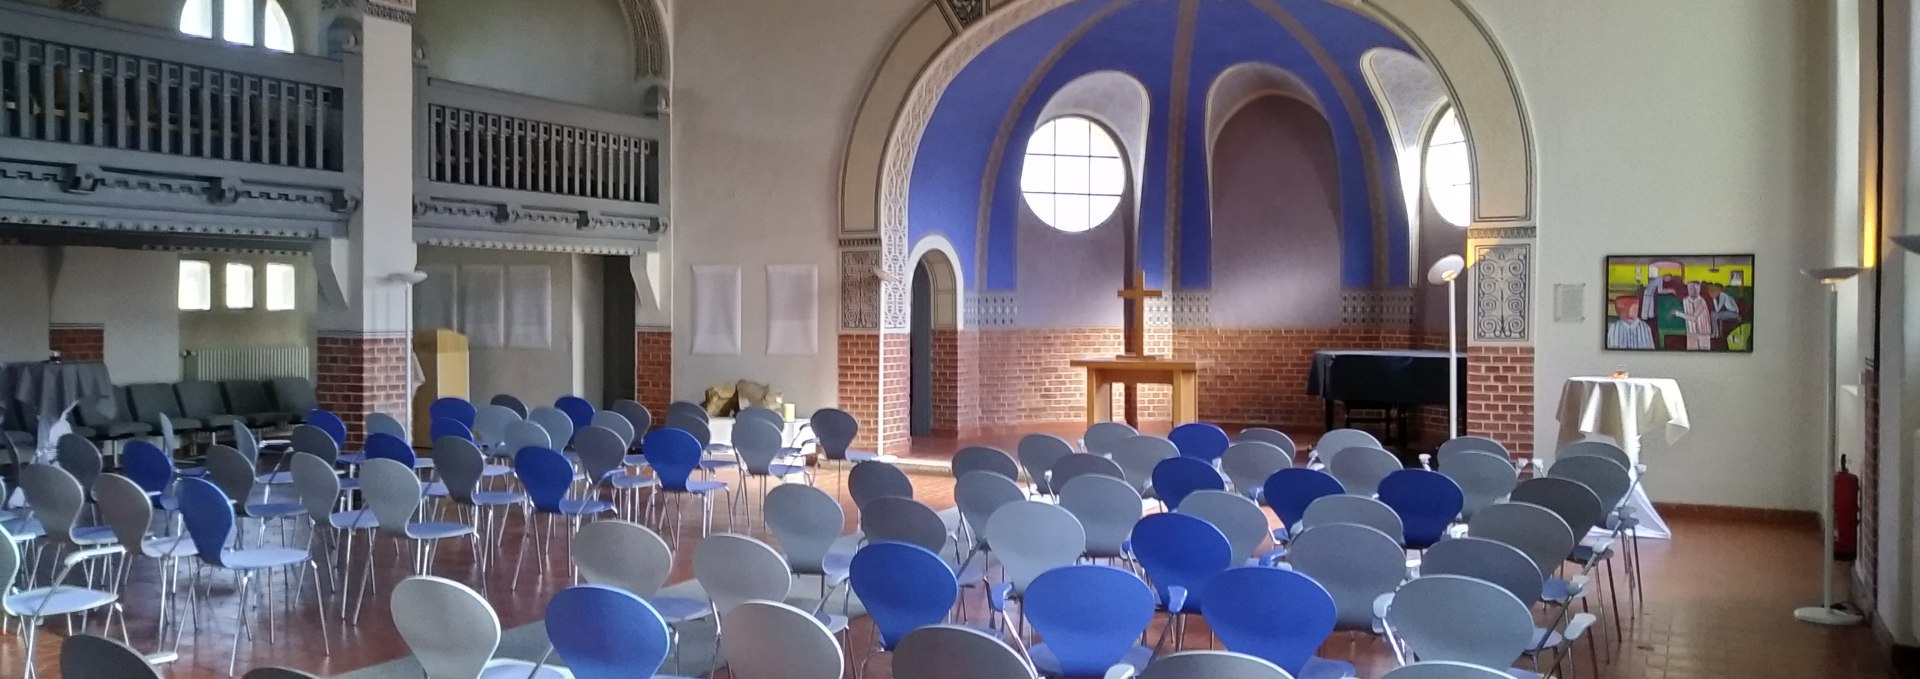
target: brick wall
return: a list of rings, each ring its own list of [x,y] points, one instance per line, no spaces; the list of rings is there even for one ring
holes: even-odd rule
[[[1473,433],[1491,437],[1505,443],[1515,455],[1531,455],[1533,451],[1533,407],[1534,353],[1532,347],[1518,346],[1473,346],[1468,348],[1467,405],[1468,430]]]
[[[672,332],[665,330],[636,330],[634,363],[635,369],[634,391],[636,400],[647,408],[660,421],[664,420],[666,410],[672,399]]]
[[[879,336],[879,364],[881,378],[880,427],[871,435],[876,438],[877,450],[887,453],[902,452],[910,442],[909,418],[910,414],[909,370],[911,336],[904,333],[887,333]],[[863,435],[868,435],[866,423],[876,421],[863,419]]]
[[[402,337],[381,337],[322,335],[317,340],[315,385],[320,406],[337,414],[347,423],[349,434],[348,447],[356,447],[361,439],[366,412],[374,411],[386,412],[404,421],[407,413],[408,371],[406,355],[408,338]]]
[[[1854,565],[1855,585],[1853,589],[1855,603],[1870,614],[1875,610],[1878,575],[1877,553],[1878,549],[1879,497],[1877,486],[1880,467],[1879,417],[1880,407],[1879,397],[1880,385],[1876,367],[1871,366],[1862,371],[1861,379],[1864,395],[1864,448],[1854,472],[1860,476],[1861,485],[1859,534],[1857,559]]]
[[[979,332],[935,328],[933,332],[932,361],[932,434],[939,437],[961,437],[974,436],[980,432],[980,415]]]
[[[838,365],[838,387],[837,400],[839,407],[853,415],[863,425],[852,447],[858,450],[873,450],[878,442],[877,431],[872,424],[880,419],[880,336],[874,332],[860,333],[842,332],[837,339]]]
[[[97,362],[105,360],[104,328],[100,326],[62,325],[49,328],[49,350],[59,353],[63,361],[76,362]]]
[[[979,362],[979,422],[983,430],[1001,430],[1037,423],[1084,421],[1085,379],[1083,370],[1068,365],[1075,358],[1116,355],[1124,348],[1121,328],[1052,328],[979,331],[978,350]],[[1148,420],[1167,420],[1170,416],[1170,387],[1163,385],[1143,385],[1140,406],[1141,418]],[[1113,404],[1123,403],[1125,387],[1115,386]],[[1149,335],[1149,349],[1154,350],[1154,339]]]

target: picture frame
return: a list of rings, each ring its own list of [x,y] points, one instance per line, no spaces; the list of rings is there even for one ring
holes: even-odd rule
[[[1751,254],[1713,255],[1610,255],[1603,258],[1601,342],[1606,351],[1751,354],[1754,346],[1755,256]]]

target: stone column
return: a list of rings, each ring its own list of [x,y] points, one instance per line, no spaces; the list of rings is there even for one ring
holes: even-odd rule
[[[365,0],[338,17],[359,23],[356,51],[342,56],[348,82],[344,103],[347,140],[344,151],[346,170],[360,179],[359,205],[349,224],[348,237],[317,243],[313,256],[320,279],[323,305],[317,319],[318,333],[316,383],[320,405],[339,414],[349,425],[350,446],[359,439],[366,413],[379,410],[409,423],[409,282],[403,278],[415,270],[416,250],[412,235],[414,166],[415,74],[411,0]]]
[[[1500,440],[1516,455],[1535,454],[1534,363],[1531,322],[1536,228],[1532,226],[1477,226],[1470,228],[1467,249],[1469,268],[1464,293],[1467,310],[1461,317],[1467,325],[1466,432]]]

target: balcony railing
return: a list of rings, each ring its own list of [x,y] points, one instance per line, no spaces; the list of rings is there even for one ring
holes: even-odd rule
[[[657,120],[582,109],[566,104],[435,80],[426,86],[426,176],[434,182],[635,203],[659,203],[662,147],[656,135]]]

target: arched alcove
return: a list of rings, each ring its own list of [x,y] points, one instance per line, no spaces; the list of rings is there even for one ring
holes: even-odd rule
[[[956,265],[951,244],[933,236],[916,245],[913,254],[915,264],[910,282],[911,290],[908,372],[908,425],[911,436],[956,435],[960,430],[961,381],[972,376],[971,364],[963,373],[960,329],[962,321],[961,274]]]
[[[1310,103],[1288,96],[1256,96],[1237,107],[1221,124],[1210,158],[1213,223],[1211,321],[1218,326],[1238,328],[1327,328],[1341,325],[1339,183],[1332,137],[1325,119]]]

